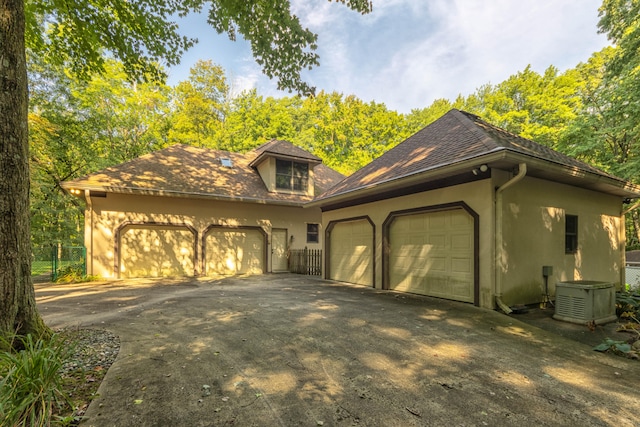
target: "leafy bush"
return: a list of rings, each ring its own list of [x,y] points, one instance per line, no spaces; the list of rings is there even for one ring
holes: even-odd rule
[[[57,276],[56,283],[65,283],[80,282],[85,275],[84,268],[82,264],[72,264],[62,268],[58,271]]]
[[[640,324],[640,295],[635,294],[631,292],[621,292],[616,294],[616,315],[620,318],[630,320]]]
[[[619,341],[613,340],[606,338],[602,343],[592,348],[597,351],[604,352],[611,352],[615,354],[622,355],[627,355],[631,350],[631,345],[623,341]]]
[[[16,351],[7,351],[0,354],[0,425],[7,426],[50,426],[54,407],[59,407],[65,403],[66,399],[62,391],[63,386],[60,371],[65,361],[71,353],[68,343],[55,334],[50,340],[35,339],[30,335],[20,338],[20,343],[24,350]]]
[[[98,276],[88,275],[84,274],[84,268],[83,264],[73,264],[75,265],[70,265],[63,268],[59,271],[57,276],[56,283],[80,283],[94,281],[102,279]]]

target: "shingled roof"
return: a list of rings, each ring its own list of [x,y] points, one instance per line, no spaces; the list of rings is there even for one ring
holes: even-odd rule
[[[312,164],[318,164],[322,162],[320,158],[310,153],[303,149],[298,147],[287,141],[272,139],[272,140],[252,150],[253,155],[255,158],[251,163],[251,167],[257,164],[266,156],[271,156],[287,158],[289,159],[307,161]]]
[[[257,171],[249,165],[261,153],[256,150],[243,154],[177,144],[162,150],[145,155],[128,162],[102,170],[93,174],[64,183],[63,188],[120,193],[127,193],[184,197],[196,197],[255,202],[292,205],[301,205],[311,200],[310,196],[295,194],[269,192]],[[314,183],[318,194],[339,182],[345,176],[322,164],[317,164],[314,168]],[[292,152],[299,153],[293,145],[287,142],[280,141],[277,145],[281,150],[286,150],[287,144],[295,148],[288,148]],[[221,159],[229,159],[231,167],[224,166]],[[308,153],[311,162],[318,158]]]
[[[436,172],[445,168],[463,164],[467,165],[475,159],[482,160],[495,153],[513,154],[513,158],[519,157],[540,160],[549,165],[553,165],[572,170],[574,175],[576,171],[608,178],[623,188],[627,183],[594,167],[534,142],[489,124],[475,115],[454,109],[342,181],[334,187],[316,198],[318,202],[367,188],[371,188],[425,172]],[[506,166],[507,162],[502,162],[501,166]],[[518,161],[512,161],[516,166]]]

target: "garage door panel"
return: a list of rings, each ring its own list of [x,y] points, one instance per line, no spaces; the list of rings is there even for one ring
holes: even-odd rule
[[[145,277],[193,276],[194,272],[194,241],[195,237],[190,230],[183,228],[163,226],[142,226],[129,226],[123,229],[120,234],[120,277],[126,278]]]
[[[372,286],[373,274],[373,228],[367,220],[357,220],[338,223],[333,226],[330,232],[329,279]]]
[[[441,214],[443,213],[437,213],[426,219],[426,223],[427,221],[430,229],[433,230],[444,227],[446,223],[446,218]]]
[[[427,259],[430,261],[429,264],[430,268],[428,269],[430,270],[437,273],[438,272],[446,272],[447,270],[447,259],[444,257],[434,257]]]
[[[474,302],[474,252],[474,223],[472,217],[463,209],[419,213],[395,217],[389,228],[390,251],[389,256],[389,287],[395,290],[470,302]],[[426,227],[418,227],[423,223]]]
[[[472,260],[468,258],[451,258],[451,269],[452,273],[462,273],[466,274],[471,273],[472,269]]]
[[[262,274],[264,270],[264,234],[256,229],[235,229],[222,228],[210,230],[206,235],[205,244],[205,274],[210,275]]]

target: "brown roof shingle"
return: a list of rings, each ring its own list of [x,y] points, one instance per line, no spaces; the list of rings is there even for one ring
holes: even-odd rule
[[[272,139],[272,140],[256,148],[247,154],[255,157],[251,164],[252,166],[260,162],[262,158],[269,155],[280,156],[293,159],[308,161],[313,164],[318,164],[322,162],[320,158],[299,147],[298,147],[287,141]]]
[[[594,167],[531,141],[491,125],[473,114],[453,109],[434,122],[413,135],[318,197],[317,201],[408,176],[429,170],[433,170],[499,151],[509,151],[518,153],[608,177],[613,177]]]
[[[73,188],[122,193],[133,193],[218,198],[222,199],[269,202],[279,204],[302,204],[311,200],[312,197],[298,194],[272,193],[268,191],[257,171],[250,165],[258,153],[254,151],[244,154],[218,150],[213,150],[178,144],[74,180],[65,182],[62,187],[69,189]],[[329,188],[345,177],[324,165],[317,165],[314,169],[314,174],[317,194]],[[224,167],[221,162],[221,158],[229,158],[233,167]]]

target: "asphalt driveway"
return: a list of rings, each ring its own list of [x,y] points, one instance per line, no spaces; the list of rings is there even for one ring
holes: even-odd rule
[[[121,337],[121,350],[99,389],[100,396],[89,406],[85,425],[98,426],[396,426],[480,426],[484,425],[551,426],[640,426],[640,363],[592,351],[589,346],[575,343],[502,314],[460,303],[373,290],[369,288],[332,283],[296,275],[268,275],[243,278],[126,281],[103,284],[37,285],[38,307],[50,327],[72,326],[108,329]]]

